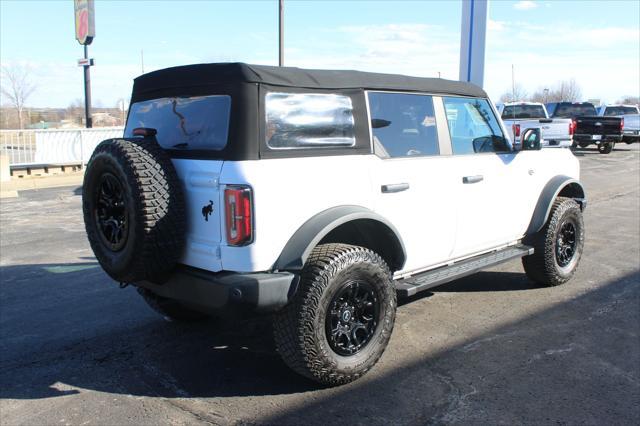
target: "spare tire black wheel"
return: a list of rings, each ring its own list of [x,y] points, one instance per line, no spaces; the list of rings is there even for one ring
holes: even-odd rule
[[[85,173],[83,187],[83,212],[86,231],[92,250],[103,269],[116,281],[129,283],[144,280],[160,283],[164,282],[182,255],[185,243],[184,199],[180,181],[168,155],[153,138],[137,139],[112,139],[101,142],[92,154]]]

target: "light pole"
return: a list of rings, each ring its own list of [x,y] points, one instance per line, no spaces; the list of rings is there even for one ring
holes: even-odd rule
[[[284,66],[284,53],[283,49],[284,39],[284,0],[279,0],[279,57],[278,64],[280,67]]]
[[[544,94],[544,103],[546,104],[548,100],[548,96],[549,90],[548,88],[544,88],[543,92]]]

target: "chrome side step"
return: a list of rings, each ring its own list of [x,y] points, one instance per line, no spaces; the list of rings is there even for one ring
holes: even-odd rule
[[[395,286],[399,296],[405,297],[412,296],[421,291],[455,280],[509,260],[533,254],[534,250],[531,246],[521,245],[509,247],[470,258],[457,262],[452,265],[442,267],[424,272],[395,282]]]

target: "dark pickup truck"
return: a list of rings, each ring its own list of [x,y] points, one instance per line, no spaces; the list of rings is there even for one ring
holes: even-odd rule
[[[596,109],[593,104],[586,102],[560,102],[546,104],[547,110],[551,118],[572,118],[574,127],[573,146],[579,146],[583,148],[593,143],[597,145],[600,153],[604,154],[608,154],[613,150],[615,143],[621,141],[624,122],[622,118],[618,117],[610,117],[598,116]]]

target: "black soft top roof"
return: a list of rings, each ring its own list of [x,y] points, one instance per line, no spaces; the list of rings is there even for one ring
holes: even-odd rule
[[[469,83],[435,78],[426,78],[346,70],[316,70],[287,67],[252,65],[241,63],[210,63],[173,67],[144,74],[135,79],[131,101],[147,98],[152,94],[169,93],[177,94],[182,87],[192,93],[195,87],[199,87],[253,83],[259,83],[273,86],[318,89],[368,89],[425,92],[437,94],[449,94],[476,97],[487,97],[486,93],[479,87]]]

